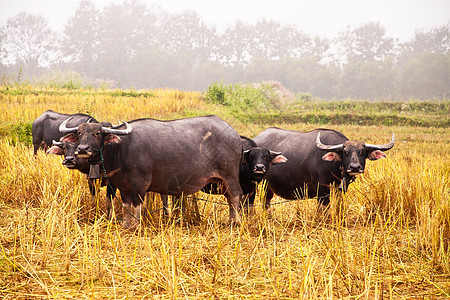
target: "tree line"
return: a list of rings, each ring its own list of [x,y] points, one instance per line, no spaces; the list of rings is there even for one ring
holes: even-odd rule
[[[136,0],[128,0],[99,9],[89,0],[83,0],[66,22],[62,32],[54,31],[44,17],[25,13],[20,13],[6,21],[0,28],[0,58],[3,80],[10,77],[41,78],[51,70],[70,71],[89,79],[92,85],[108,84],[123,88],[151,88],[166,87],[184,90],[206,90],[212,82],[236,83],[256,82],[274,80],[279,81],[291,91],[309,93],[316,97],[329,99],[344,98],[373,99],[444,98],[450,94],[450,23],[418,32],[410,41],[402,42],[386,34],[386,30],[379,23],[371,22],[355,28],[349,27],[334,38],[325,38],[306,34],[296,26],[283,24],[276,21],[263,19],[254,24],[237,21],[221,32],[215,27],[206,23],[196,12],[169,13]]]

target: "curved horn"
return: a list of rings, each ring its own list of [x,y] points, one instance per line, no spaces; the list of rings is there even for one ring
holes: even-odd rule
[[[59,127],[59,131],[62,133],[76,133],[78,131],[78,127],[70,128],[68,128],[66,127],[67,123],[74,117],[70,117],[61,123]]]
[[[113,125],[112,123],[112,128],[116,128],[122,125],[119,120],[117,120],[118,124],[117,125]]]
[[[317,136],[316,143],[317,147],[321,150],[328,151],[341,151],[343,148],[343,144],[331,145],[327,145],[323,144],[320,140],[320,131]]]
[[[102,127],[101,131],[102,133],[111,134],[122,135],[126,135],[132,132],[133,127],[126,122],[122,122],[126,125],[126,129],[124,130],[115,129],[104,127]]]
[[[52,145],[54,146],[58,146],[60,147],[64,144],[62,142],[58,142],[54,140],[52,140]]]
[[[391,141],[387,144],[383,145],[379,145],[365,144],[365,146],[366,150],[371,151],[378,150],[385,151],[389,150],[394,146],[395,142],[395,134],[393,133]]]

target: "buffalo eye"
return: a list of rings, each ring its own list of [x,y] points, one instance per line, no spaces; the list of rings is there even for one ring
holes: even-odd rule
[[[81,136],[81,132],[79,131],[77,132],[78,136]]]
[[[95,134],[95,136],[98,136],[102,133],[100,131],[96,131]]]
[[[264,160],[269,161],[269,156],[267,155],[265,155],[263,156]]]

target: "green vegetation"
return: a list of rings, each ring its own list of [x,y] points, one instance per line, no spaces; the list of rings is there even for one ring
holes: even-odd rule
[[[226,85],[216,82],[209,86],[205,99],[210,103],[224,105],[222,110],[229,110],[232,116],[242,122],[255,123],[265,125],[277,122],[290,124],[303,123],[316,124],[321,126],[326,125],[351,124],[358,125],[380,125],[393,126],[397,125],[446,128],[450,126],[449,112],[450,108],[450,101],[445,100],[427,101],[420,100],[398,101],[377,101],[343,100],[326,101],[322,100],[313,100],[310,95],[300,94],[293,96],[287,97],[280,103],[280,95],[283,87],[267,83],[256,87],[252,85]]]
[[[32,122],[27,122],[25,123],[18,123],[14,125],[11,126],[10,131],[12,135],[12,138],[13,144],[20,143],[22,143],[30,147],[32,146]]]
[[[216,82],[209,86],[206,96],[206,98],[210,103],[223,105],[230,108],[236,112],[256,112],[266,111],[275,108],[275,103],[272,102],[268,94],[270,91],[268,86],[264,85],[260,88],[252,86],[247,86],[240,84],[230,85],[226,85]]]

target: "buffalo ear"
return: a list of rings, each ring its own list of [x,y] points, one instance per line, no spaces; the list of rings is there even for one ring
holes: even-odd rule
[[[270,151],[271,160],[270,163],[273,164],[279,164],[287,162],[288,159],[280,152],[278,152]]]
[[[333,152],[327,152],[324,156],[323,154],[322,160],[327,161],[340,161],[342,160],[341,156],[337,153]]]
[[[64,153],[64,152],[62,148],[58,146],[53,146],[47,150],[46,154],[63,155]]]
[[[380,150],[376,150],[371,152],[368,154],[368,159],[371,160],[377,160],[383,158],[387,157],[386,156],[386,154]]]
[[[76,143],[78,142],[78,138],[77,134],[73,133],[70,133],[66,135],[60,139],[60,142],[66,143],[67,142],[72,143]]]
[[[118,144],[122,142],[122,139],[117,135],[113,134],[109,134],[105,136],[104,140],[104,144]]]

